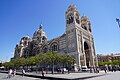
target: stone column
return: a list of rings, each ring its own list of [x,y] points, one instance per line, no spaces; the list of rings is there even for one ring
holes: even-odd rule
[[[80,53],[78,53],[78,69],[81,69],[81,65],[80,58]]]
[[[83,53],[84,61],[84,66],[86,66],[86,57],[84,47],[84,41],[83,36],[83,32],[81,32],[82,45],[81,45]]]

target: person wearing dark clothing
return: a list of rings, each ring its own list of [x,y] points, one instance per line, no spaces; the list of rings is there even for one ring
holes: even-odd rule
[[[104,69],[105,73],[107,73],[107,69],[105,65]]]
[[[68,66],[68,75],[70,72],[70,68]]]
[[[42,77],[44,77],[44,69],[42,67]]]

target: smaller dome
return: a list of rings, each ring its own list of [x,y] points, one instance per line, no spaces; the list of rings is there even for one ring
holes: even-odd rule
[[[27,34],[28,35],[26,35],[23,37],[29,38],[31,37]]]
[[[22,42],[22,40],[25,41],[31,41],[31,39],[29,35],[26,35],[22,37],[21,40]]]

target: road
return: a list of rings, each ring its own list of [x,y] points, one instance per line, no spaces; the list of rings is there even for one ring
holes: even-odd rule
[[[17,75],[13,77],[12,77],[9,79],[7,78],[8,74],[2,73],[0,73],[0,80],[43,80],[41,79],[29,77],[25,77],[24,75],[24,77]]]
[[[98,77],[97,77],[86,79],[84,80],[120,80],[120,71],[116,71],[118,72],[110,72],[106,73],[106,75]]]

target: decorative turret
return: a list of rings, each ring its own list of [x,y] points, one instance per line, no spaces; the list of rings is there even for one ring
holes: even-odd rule
[[[91,25],[89,20],[87,16],[82,16],[81,19],[81,27],[86,30],[90,32],[91,32]]]
[[[68,6],[68,11],[77,11],[76,6],[74,4],[70,4],[69,8]]]
[[[66,12],[66,23],[67,25],[72,24],[80,24],[80,15],[77,9],[76,10],[76,6],[73,4],[71,4],[68,8],[68,10]]]

